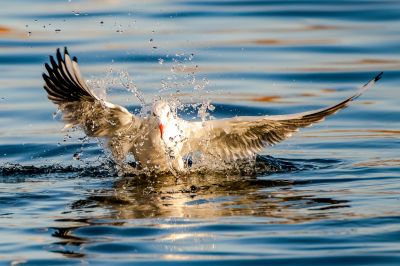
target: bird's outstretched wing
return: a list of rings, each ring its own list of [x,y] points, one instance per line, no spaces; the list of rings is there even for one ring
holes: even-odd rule
[[[64,58],[58,48],[55,60],[52,55],[50,58],[50,64],[45,64],[46,69],[48,74],[43,73],[43,78],[45,82],[44,87],[50,100],[57,105],[62,112],[66,127],[79,126],[83,129],[88,136],[103,137],[112,137],[117,133],[135,126],[140,123],[140,119],[132,114],[125,108],[105,101],[97,97],[91,89],[87,85],[81,76],[76,57],[71,59],[66,48],[64,49]]]
[[[358,92],[352,96],[337,104],[327,108],[294,114],[256,117],[236,117],[228,119],[216,120],[211,120],[204,122],[192,122],[188,124],[187,134],[186,153],[199,151],[205,154],[211,155],[227,161],[232,160],[248,158],[259,152],[263,147],[280,142],[289,137],[300,128],[309,126],[315,123],[322,121],[326,117],[333,114],[346,107],[349,103],[357,98],[366,90],[375,84],[381,78],[382,72],[380,74],[360,88]]]

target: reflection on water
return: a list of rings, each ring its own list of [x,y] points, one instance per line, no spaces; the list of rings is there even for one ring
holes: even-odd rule
[[[84,199],[80,199],[71,203],[67,212],[87,213],[94,212],[98,209],[108,210],[108,214],[100,219],[73,218],[69,219],[56,219],[51,234],[59,240],[51,244],[49,249],[53,252],[61,253],[67,257],[84,257],[87,251],[97,251],[110,248],[116,252],[133,252],[132,257],[140,258],[152,256],[144,247],[148,241],[153,239],[157,242],[171,242],[167,247],[173,253],[175,248],[180,252],[180,247],[174,247],[174,243],[184,240],[208,239],[212,242],[215,237],[212,232],[179,232],[169,233],[164,229],[192,227],[186,224],[186,218],[195,221],[210,221],[224,217],[244,217],[248,216],[268,218],[263,223],[270,224],[296,224],[329,218],[333,215],[327,211],[350,207],[349,201],[314,195],[312,190],[297,189],[296,186],[307,185],[308,181],[285,179],[272,179],[207,173],[205,174],[193,174],[185,178],[178,179],[173,176],[161,176],[153,177],[143,176],[127,177],[114,181],[112,187],[88,192]],[[117,241],[125,242],[115,246],[101,245],[97,243]],[[134,238],[138,245],[133,245],[120,237]],[[150,222],[140,222],[136,226],[129,223],[138,219],[145,219]],[[176,219],[177,223],[164,223],[165,219]],[[67,227],[58,224],[72,224],[76,225]],[[333,163],[325,160],[325,165]],[[314,162],[308,162],[310,166]],[[317,159],[315,162],[321,164]]]
[[[296,182],[288,180],[264,180],[252,179],[248,180],[238,177],[223,181],[224,177],[209,177],[195,178],[191,177],[189,182],[168,182],[162,179],[149,185],[131,186],[123,182],[123,188],[110,195],[106,192],[102,195],[90,196],[85,200],[73,204],[72,208],[79,208],[95,204],[105,207],[112,207],[116,212],[116,219],[123,219],[153,217],[179,217],[202,218],[213,218],[223,216],[247,215],[264,216],[286,222],[313,220],[317,218],[307,213],[292,213],[294,206],[308,207],[312,206],[316,207],[320,205],[329,208],[325,205],[336,205],[328,207],[337,208],[336,204],[347,202],[325,198],[316,198],[304,192],[296,193],[291,186],[301,182]],[[282,190],[278,192],[272,192],[256,193],[261,189],[267,190],[271,187],[278,187]]]
[[[236,0],[228,1],[201,0],[187,1],[150,0],[141,2],[127,0],[19,1],[3,0],[1,9],[0,48],[0,264],[23,265],[93,264],[112,265],[150,264],[291,265],[399,265],[400,199],[399,129],[400,7],[397,1],[360,1],[356,0],[324,1],[303,0],[293,1]],[[350,107],[320,124],[303,130],[287,141],[264,150],[258,162],[250,171],[222,173],[194,173],[182,179],[166,176],[146,178],[139,176],[118,177],[97,141],[85,141],[79,132],[61,133],[62,123],[51,118],[55,108],[46,98],[41,77],[48,55],[65,46],[78,57],[84,76],[101,89],[109,83],[108,99],[135,112],[143,102],[149,103],[156,96],[177,98],[186,103],[210,102],[215,106],[214,117],[223,118],[239,115],[270,115],[299,112],[327,106],[353,93],[357,87],[381,71],[386,72],[380,83],[361,97]],[[139,99],[123,85],[109,80],[111,73],[121,73],[144,95]],[[197,118],[197,113],[188,109],[179,114],[186,119]]]

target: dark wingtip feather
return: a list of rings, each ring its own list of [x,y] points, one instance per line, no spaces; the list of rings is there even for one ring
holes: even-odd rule
[[[78,62],[78,61],[77,57],[74,56],[72,60],[76,62]]]
[[[65,102],[79,101],[83,99],[90,100],[96,99],[96,97],[86,85],[84,81],[80,82],[76,79],[74,71],[79,71],[71,67],[73,66],[68,66],[69,62],[65,62],[65,57],[68,53],[67,47],[64,47],[64,54],[61,53],[62,49],[58,48],[56,51],[56,55],[49,55],[49,62],[44,64],[47,72],[42,74],[45,84],[44,88],[47,92],[49,99],[55,103],[58,104]],[[73,61],[77,62],[76,56]]]
[[[384,72],[380,72],[374,79],[375,82],[379,81],[382,77],[383,73]]]
[[[59,47],[57,50],[57,54],[56,54],[58,62],[59,62],[59,67],[63,61],[64,61],[61,53]]]
[[[48,63],[45,63],[45,67],[49,74],[50,74],[52,70]]]
[[[54,70],[55,69],[57,68],[57,64],[53,56],[50,56],[50,62]]]

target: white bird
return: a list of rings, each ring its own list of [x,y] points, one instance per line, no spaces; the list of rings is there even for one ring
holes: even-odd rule
[[[381,77],[382,73],[361,87],[357,93],[335,105],[326,108],[294,114],[267,116],[242,116],[224,119],[193,122],[180,119],[166,101],[156,101],[153,106],[151,115],[147,117],[139,117],[131,113],[123,107],[106,101],[95,95],[82,78],[76,58],[71,59],[65,47],[64,56],[57,49],[56,60],[50,55],[50,64],[45,64],[48,74],[42,74],[45,82],[44,88],[50,100],[57,105],[62,114],[67,127],[79,126],[89,137],[104,137],[116,163],[120,166],[129,153],[133,155],[140,168],[152,171],[170,172],[176,174],[187,171],[184,161],[185,155],[199,153],[222,162],[229,162],[241,159],[252,158],[265,147],[280,142],[289,137],[300,128],[309,126],[314,123],[322,121],[326,117],[345,107],[378,81]]]

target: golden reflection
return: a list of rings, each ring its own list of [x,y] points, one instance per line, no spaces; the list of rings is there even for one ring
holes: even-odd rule
[[[314,93],[302,93],[300,94],[299,95],[299,96],[304,97],[314,97],[318,95]]]
[[[183,261],[184,259],[185,261],[188,260],[193,259],[193,257],[188,255],[176,254],[164,254],[166,255],[162,255],[162,258],[166,260],[172,260],[174,261],[179,260]]]
[[[10,33],[11,32],[12,32],[11,28],[9,28],[4,26],[0,26],[0,35],[5,35]]]
[[[194,174],[181,178],[177,178],[173,176],[129,176],[117,179],[110,188],[88,191],[87,196],[70,204],[70,213],[76,213],[79,218],[85,213],[91,217],[100,210],[105,216],[95,215],[93,219],[85,218],[57,219],[52,236],[59,239],[48,249],[53,252],[60,253],[67,257],[81,258],[86,256],[84,246],[110,240],[109,236],[79,233],[78,229],[95,227],[94,229],[105,226],[114,227],[135,227],[136,222],[141,226],[163,230],[154,235],[144,237],[160,244],[172,253],[164,254],[170,259],[179,259],[180,254],[173,254],[191,248],[182,244],[188,241],[196,241],[196,248],[213,249],[215,232],[199,232],[190,228],[198,226],[198,218],[202,221],[212,221],[216,219],[232,217],[263,217],[266,223],[293,224],[336,217],[349,207],[348,201],[318,196],[320,191],[305,190],[303,185],[309,181],[296,180],[287,176],[292,171],[299,171],[303,169],[287,161],[281,161],[279,170],[277,165],[270,168],[268,173],[283,171],[286,177],[281,179],[271,178],[265,173],[260,177],[237,174],[230,175],[210,173]],[[260,170],[262,165],[256,165]],[[146,256],[144,253],[136,256]],[[108,213],[104,214],[105,209]]]
[[[371,105],[377,103],[374,101],[362,101],[358,103],[360,104],[367,105]]]
[[[399,60],[391,60],[375,59],[364,59],[362,60],[356,61],[356,63],[363,64],[399,64],[400,62]]]
[[[360,60],[348,61],[336,62],[336,64],[341,64],[343,65],[348,64],[365,65],[365,64],[369,65],[373,64],[372,65],[393,64],[400,64],[400,60],[386,59],[367,58],[365,58]]]
[[[321,89],[321,92],[326,93],[332,93],[337,91],[337,89],[329,88],[324,88],[326,89]]]
[[[278,100],[279,99],[281,99],[281,96],[273,95],[269,96],[263,96],[250,99],[253,101],[260,102],[274,102]]]
[[[250,41],[258,45],[301,45],[314,44],[312,45],[319,44],[332,44],[337,43],[337,41],[332,39],[313,39],[309,40],[305,39],[297,39],[299,40],[291,39],[258,39],[260,40],[256,40]]]
[[[348,26],[328,25],[324,24],[310,25],[303,25],[295,24],[288,27],[277,27],[268,25],[268,27],[262,28],[229,28],[218,29],[220,28],[212,29],[207,29],[206,33],[211,34],[226,34],[255,33],[276,32],[280,33],[284,32],[286,33],[297,32],[295,33],[306,31],[320,31],[337,30],[354,29],[354,26]]]
[[[340,208],[345,201],[339,201],[331,199],[321,199],[314,196],[312,192],[297,191],[294,186],[303,182],[292,180],[278,180],[260,179],[255,177],[231,176],[212,174],[192,174],[188,177],[177,179],[172,176],[142,177],[126,177],[115,182],[113,189],[102,191],[89,196],[85,199],[72,204],[72,209],[83,209],[93,207],[112,210],[112,219],[121,219],[156,218],[163,217],[210,219],[218,217],[241,216],[249,216],[268,217],[272,222],[287,223],[303,222],[321,218],[320,214],[315,216],[309,206],[317,207]]]
[[[160,238],[161,241],[175,241],[184,239],[203,238],[208,238],[213,235],[205,233],[172,233],[174,234],[169,234],[165,236]]]
[[[218,41],[212,42],[212,45],[218,46],[225,45],[246,45],[250,44],[270,46],[285,46],[283,45],[293,46],[300,45],[298,46],[305,45],[314,45],[318,44],[322,45],[331,44],[336,44],[338,41],[334,39],[283,39],[273,38],[269,38],[267,39],[255,39],[233,40],[228,41],[230,42],[224,41]],[[210,45],[210,42],[208,42],[208,45]]]
[[[384,70],[398,70],[400,67],[400,60],[384,58],[362,58],[364,59],[350,60],[344,60],[329,62],[327,62],[327,64],[333,66],[333,65],[340,66],[341,69],[346,69],[369,70],[373,70],[379,67],[379,69]]]
[[[12,37],[26,37],[27,35],[19,31],[12,28],[5,26],[1,26],[0,24],[0,38],[5,37],[3,38]]]

